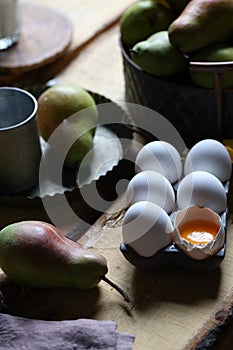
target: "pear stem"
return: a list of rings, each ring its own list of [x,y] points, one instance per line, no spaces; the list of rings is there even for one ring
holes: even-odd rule
[[[124,291],[118,286],[113,282],[110,280],[105,276],[101,276],[101,279],[105,282],[109,284],[111,286],[123,296],[124,299],[128,304],[130,301],[129,297],[125,291]]]

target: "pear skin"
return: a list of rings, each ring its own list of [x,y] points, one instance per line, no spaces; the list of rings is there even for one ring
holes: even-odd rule
[[[61,85],[57,84],[49,88],[42,93],[38,99],[38,125],[40,132],[41,136],[47,141],[56,128],[61,124],[63,120],[82,110],[88,109],[88,113],[80,114],[80,118],[85,118],[87,124],[89,120],[91,125],[96,124],[98,119],[98,113],[96,105],[94,100],[89,92],[79,86]]]
[[[90,123],[85,120],[85,118],[81,119],[77,116],[79,120],[76,121],[75,115],[71,118],[66,119],[59,125],[59,129],[57,129],[56,139],[51,142],[52,146],[58,157],[63,156],[64,152],[66,152],[64,162],[66,166],[73,168],[77,166],[88,167],[93,159],[94,150],[93,129]]]
[[[88,167],[90,164],[93,158],[93,151],[94,153],[93,145],[94,147],[93,137],[92,133],[89,131],[90,132],[83,133],[79,136],[77,132],[77,138],[76,140],[69,150],[65,159],[65,164],[71,168],[77,165],[82,163],[83,168],[84,167]],[[67,136],[69,136],[69,131],[70,130],[66,130]],[[75,133],[75,128],[70,131],[71,132]]]
[[[40,221],[21,221],[7,226],[0,231],[0,266],[7,276],[12,280],[26,286],[43,288],[58,287],[64,287],[88,289],[96,287],[102,278],[107,272],[107,263],[105,258],[97,252],[87,250],[77,243],[71,241],[62,234],[57,228],[50,224]]]
[[[188,67],[188,63],[186,59],[180,51],[175,48],[171,45],[169,40],[167,31],[163,31],[155,33],[151,36],[145,41],[140,42],[136,44],[130,52],[132,60],[140,67],[145,71],[151,74],[162,77],[174,77],[178,76],[186,71]]]
[[[211,44],[227,40],[233,33],[233,0],[191,0],[177,19],[172,22],[168,28],[169,36],[172,45],[186,53],[193,52]]]
[[[204,48],[198,51],[192,55],[191,60],[198,62],[233,62],[233,47],[231,44],[223,43],[214,44]],[[191,78],[193,83],[201,87],[208,88],[214,88],[214,74],[211,72],[191,71]],[[229,71],[222,72],[222,88],[233,88],[233,70]]]
[[[85,162],[84,166],[88,166],[91,162],[93,153],[91,151],[93,147],[93,138],[95,133],[98,117],[98,111],[94,100],[90,93],[78,86],[62,85],[54,85],[41,94],[38,100],[38,126],[42,137],[47,141],[49,141],[51,136],[57,128],[62,126],[62,130],[59,130],[60,136],[58,150],[61,147],[68,144],[67,154],[65,160],[65,165],[72,167],[79,166],[85,157]]]
[[[166,30],[171,22],[175,19],[175,15],[166,1],[166,0],[159,1],[153,0],[146,0],[142,1],[139,1],[130,6],[124,13],[121,18],[120,23],[120,27],[121,39],[123,43],[126,47],[131,48],[138,42],[141,41],[146,40],[149,36],[158,31]]]

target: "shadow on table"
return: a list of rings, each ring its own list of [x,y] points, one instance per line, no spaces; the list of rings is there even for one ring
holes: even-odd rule
[[[161,301],[169,301],[184,304],[191,304],[203,299],[215,299],[218,293],[221,277],[221,269],[220,267],[212,271],[203,273],[190,271],[179,268],[175,268],[171,267],[166,269],[152,272],[136,269],[132,279],[132,290],[133,298],[135,295],[135,308],[144,310],[151,307],[151,304]]]

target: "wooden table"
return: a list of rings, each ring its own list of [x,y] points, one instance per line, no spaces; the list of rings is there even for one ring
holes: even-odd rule
[[[210,329],[225,322],[231,312],[233,301],[233,232],[231,211],[228,219],[227,254],[219,269],[206,274],[195,274],[179,269],[172,268],[152,273],[139,270],[126,261],[119,250],[119,245],[122,239],[121,229],[125,200],[124,195],[112,205],[113,213],[104,213],[98,219],[96,215],[90,218],[92,225],[80,230],[81,242],[103,253],[107,257],[109,268],[109,277],[126,290],[132,301],[127,305],[118,294],[108,285],[101,281],[98,288],[89,291],[65,290],[58,289],[44,290],[35,289],[26,291],[22,298],[12,306],[11,313],[30,317],[46,319],[73,319],[79,317],[89,317],[102,320],[107,319],[115,320],[118,325],[118,330],[136,335],[134,350],[149,349],[164,350],[193,349],[208,333]],[[14,78],[5,76],[6,81],[20,85],[45,82],[55,76],[58,82],[78,84],[90,90],[95,91],[117,102],[124,100],[124,81],[122,61],[119,45],[119,18],[126,7],[133,3],[133,0],[72,0],[68,1],[60,0],[53,2],[45,0],[31,0],[30,3],[49,6],[62,12],[73,24],[73,37],[71,45],[64,56],[46,66],[27,73],[22,72]],[[2,226],[15,221],[26,219],[48,219],[42,208],[14,207],[2,205],[0,209],[0,221]],[[233,328],[231,322],[218,338],[213,348],[218,349],[230,349],[233,337],[231,333]],[[76,206],[80,206],[80,199],[76,200]],[[69,231],[70,227],[66,227],[65,234]],[[2,284],[7,288],[3,280]]]

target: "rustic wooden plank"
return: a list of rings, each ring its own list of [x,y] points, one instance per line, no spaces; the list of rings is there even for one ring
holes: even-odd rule
[[[233,288],[230,289],[220,302],[216,306],[212,311],[209,318],[206,321],[188,340],[182,350],[193,350],[197,348],[201,350],[202,349],[211,349],[218,339],[220,334],[232,320]]]
[[[187,349],[191,349],[190,340],[190,334],[197,335],[203,327],[205,329],[202,334],[203,338],[211,328],[211,325],[216,325],[215,314],[224,307],[230,308],[233,302],[232,295],[233,274],[232,273],[232,230],[231,217],[229,221],[228,230],[228,238],[227,255],[224,261],[218,270],[208,273],[201,274],[193,273],[179,269],[170,268],[166,270],[153,273],[148,272],[144,273],[130,266],[124,272],[124,264],[115,266],[111,262],[120,262],[121,260],[116,247],[114,259],[113,254],[114,247],[110,248],[112,239],[114,234],[114,243],[121,241],[121,234],[120,221],[118,221],[118,228],[114,227],[115,221],[106,216],[106,220],[103,225],[102,237],[93,244],[100,249],[105,246],[106,239],[109,243],[107,250],[103,248],[102,250],[108,256],[113,276],[118,274],[118,278],[124,288],[128,287],[128,291],[133,299],[131,310],[131,317],[122,312],[117,317],[120,329],[126,329],[136,335],[136,340],[135,349],[147,348],[152,350],[154,345],[158,349],[180,349],[187,342]],[[90,231],[88,234],[90,240],[93,232]],[[97,228],[93,228],[94,235]]]
[[[98,288],[90,291],[82,291],[54,289],[48,290],[39,289],[29,290],[17,302],[11,309],[11,313],[24,316],[51,319],[61,319],[81,317],[92,317],[96,319],[112,319],[117,321],[119,331],[126,331],[135,335],[136,339],[134,349],[164,349],[179,350],[187,343],[186,349],[192,349],[189,336],[199,334],[201,329],[205,329],[200,335],[200,339],[205,335],[207,330],[206,326],[212,325],[217,312],[221,311],[223,307],[229,307],[232,303],[233,273],[232,269],[233,257],[231,253],[233,248],[232,229],[231,219],[229,222],[227,254],[219,269],[208,273],[195,273],[172,267],[162,271],[152,272],[140,271],[126,261],[119,250],[119,245],[122,239],[121,232],[121,227],[125,204],[125,197],[118,200],[111,209],[112,213],[105,213],[85,234],[79,241],[90,249],[96,249],[106,256],[109,266],[109,277],[122,287],[129,294],[131,302],[127,305],[121,297],[109,286],[102,281]]]

